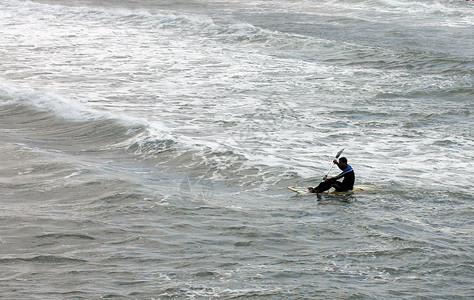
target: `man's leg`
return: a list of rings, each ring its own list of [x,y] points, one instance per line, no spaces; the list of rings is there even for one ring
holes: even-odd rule
[[[334,184],[335,180],[328,180],[320,183],[317,187],[313,188],[307,188],[311,191],[309,192],[317,193],[321,193],[330,189],[333,184]]]
[[[337,181],[333,183],[332,186],[333,187],[335,188],[337,192],[344,192],[348,191],[347,187],[346,187],[340,182]]]

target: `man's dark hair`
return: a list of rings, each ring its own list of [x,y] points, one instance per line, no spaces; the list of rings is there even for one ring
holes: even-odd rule
[[[341,157],[339,160],[340,162],[347,163],[347,159],[345,157]]]

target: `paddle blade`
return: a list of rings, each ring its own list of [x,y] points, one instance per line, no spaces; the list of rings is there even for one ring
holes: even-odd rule
[[[341,149],[336,155],[335,158],[339,158],[340,154],[341,155],[345,148]]]

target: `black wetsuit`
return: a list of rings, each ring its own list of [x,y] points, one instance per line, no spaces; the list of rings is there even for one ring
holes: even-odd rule
[[[333,186],[338,192],[342,192],[352,190],[354,185],[355,179],[355,174],[351,166],[347,165],[345,169],[338,175],[320,183],[317,187],[313,189],[313,193],[314,192],[320,193],[330,189]],[[336,180],[343,178],[342,182]]]

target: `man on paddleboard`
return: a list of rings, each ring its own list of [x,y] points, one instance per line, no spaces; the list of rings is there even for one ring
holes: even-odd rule
[[[339,192],[343,192],[348,191],[353,189],[355,179],[355,175],[353,170],[351,166],[347,164],[347,160],[345,157],[341,157],[338,162],[335,158],[333,163],[338,165],[338,166],[343,172],[334,177],[328,178],[324,176],[323,180],[316,188],[309,187],[308,190],[313,193],[320,193],[328,190],[333,187]],[[342,182],[337,180],[343,178]]]

